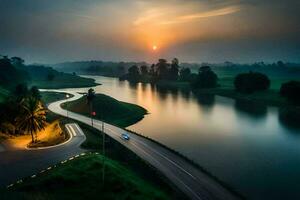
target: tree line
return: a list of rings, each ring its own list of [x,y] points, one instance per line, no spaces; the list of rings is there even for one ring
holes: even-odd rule
[[[26,83],[30,80],[30,77],[24,66],[24,60],[18,57],[9,58],[5,56],[0,59],[0,67],[1,71],[0,76],[0,86],[9,90],[10,92],[8,97],[4,101],[0,103],[0,131],[4,133],[17,135],[19,134],[30,133],[32,138],[32,142],[37,142],[37,132],[43,130],[46,124],[46,110],[43,105],[41,101],[41,96],[39,91],[36,86],[29,88]]]
[[[140,66],[134,65],[129,68],[127,73],[119,78],[121,80],[127,80],[134,83],[143,82],[156,83],[162,80],[171,81],[186,82],[190,83],[192,89],[203,89],[214,88],[219,87],[217,74],[213,71],[211,67],[206,65],[199,67],[197,74],[191,72],[190,68],[186,67],[180,67],[178,58],[174,58],[169,64],[166,59],[159,59],[157,63],[153,64],[149,67],[146,65],[142,65]],[[257,91],[264,91],[269,89],[271,82],[268,76],[262,73],[253,71],[250,71],[245,73],[241,73],[235,76],[233,83],[234,87],[237,92],[246,94],[250,94]],[[279,94],[283,97],[287,98],[291,102],[295,104],[299,104],[300,98],[300,81],[290,81],[282,84]],[[277,65],[284,66],[283,62],[279,62]]]

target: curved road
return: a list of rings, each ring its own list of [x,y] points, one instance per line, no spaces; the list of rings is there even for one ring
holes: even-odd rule
[[[0,187],[4,187],[12,183],[17,181],[18,179],[31,176],[45,169],[69,158],[84,152],[87,151],[80,148],[80,144],[85,140],[85,136],[81,132],[74,124],[70,124],[66,125],[67,129],[73,128],[72,131],[69,131],[72,136],[69,141],[62,145],[58,145],[54,147],[42,149],[34,149],[30,150],[25,148],[23,149],[14,149],[8,146],[3,148],[4,151],[0,152]]]
[[[221,200],[240,199],[227,190],[217,182],[207,175],[182,158],[171,151],[141,136],[136,135],[126,131],[118,127],[105,123],[104,128],[105,133],[119,142],[152,165],[161,172],[168,178],[191,199],[202,200]],[[77,93],[61,90],[49,90],[47,91],[64,92],[74,95],[72,98],[51,103],[48,107],[48,109],[57,114],[77,120],[86,124],[91,125],[91,119],[88,117],[62,109],[60,105],[65,102],[75,100],[83,96]],[[125,141],[119,136],[125,132],[129,133],[131,137],[130,141]],[[99,130],[101,130],[102,121],[94,120],[94,127]]]

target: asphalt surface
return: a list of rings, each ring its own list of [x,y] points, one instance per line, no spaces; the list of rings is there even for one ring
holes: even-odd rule
[[[135,153],[165,175],[168,179],[187,195],[190,199],[205,200],[221,200],[240,199],[230,192],[212,178],[184,159],[173,152],[152,141],[141,136],[135,135],[120,128],[106,123],[104,123],[104,132],[108,135],[116,140]],[[65,102],[75,100],[81,97],[82,95],[61,90],[50,90],[48,91],[64,92],[74,95],[72,98],[51,103],[48,107],[54,113],[74,119],[91,126],[91,119],[88,117],[62,109],[60,105]],[[96,129],[101,130],[102,122],[98,120],[93,120],[93,125]],[[121,133],[126,133],[130,135],[130,140],[128,141],[121,138]],[[54,159],[45,156],[45,160]],[[75,152],[79,151],[74,148]]]
[[[0,187],[5,187],[10,184],[16,182],[16,181],[25,177],[31,176],[49,167],[76,155],[77,155],[86,151],[82,149],[81,150],[80,145],[85,139],[82,131],[77,124],[66,124],[66,127],[69,132],[71,136],[70,140],[62,145],[59,145],[52,148],[38,149],[29,150],[25,148],[23,149],[14,149],[8,146],[3,145],[2,152],[0,152]]]

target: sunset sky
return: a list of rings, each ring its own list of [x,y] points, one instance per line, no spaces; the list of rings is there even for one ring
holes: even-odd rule
[[[295,62],[300,62],[300,0],[180,0],[31,0],[0,0],[0,55],[21,56],[29,62],[54,63],[64,61],[82,60],[143,61],[152,62],[158,58],[163,57],[170,59],[177,56],[180,61],[193,62],[219,62],[230,61],[243,63],[248,62],[263,61],[270,62],[281,60]]]

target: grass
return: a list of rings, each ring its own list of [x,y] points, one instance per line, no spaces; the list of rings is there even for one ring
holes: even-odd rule
[[[140,178],[132,171],[121,165],[120,163],[105,157],[105,184],[103,184],[102,179],[103,157],[100,155],[90,154],[85,156],[77,158],[53,169],[47,173],[34,179],[29,180],[13,188],[10,192],[17,193],[25,199],[96,199],[146,199],[169,199],[168,195],[157,187],[148,183]]]
[[[68,166],[60,166],[55,169],[60,171],[51,171],[35,180],[27,178],[24,184],[20,185],[11,191],[0,191],[4,199],[80,199],[84,198],[89,199],[95,199],[99,198],[108,199],[186,199],[186,197],[171,184],[166,178],[150,165],[143,160],[134,153],[108,136],[106,138],[106,148],[105,155],[113,165],[108,165],[113,169],[117,169],[117,175],[109,174],[111,180],[107,181],[105,189],[101,184],[101,174],[102,160],[100,155],[95,158],[91,158],[91,160],[80,160],[80,163],[85,163],[83,168],[76,162],[69,162]],[[86,141],[80,146],[88,150],[102,153],[102,133],[94,128],[79,122],[78,123],[86,135]],[[43,97],[48,96],[52,96],[52,100],[55,101],[66,96],[51,92],[46,94],[42,92]],[[59,119],[64,123],[70,123],[75,121],[62,117],[60,117],[53,113],[49,112],[53,119]],[[118,191],[109,189],[116,187]],[[125,175],[118,176],[121,172]],[[79,195],[82,193],[86,194],[86,196]],[[52,102],[49,98],[47,103]],[[96,168],[91,170],[95,164]]]
[[[47,104],[57,101],[61,100],[66,99],[66,95],[67,95],[66,93],[56,92],[41,92],[42,99],[43,103],[47,105]],[[69,95],[70,95],[71,98],[72,96],[73,95],[68,94]]]
[[[131,151],[118,142],[106,135],[105,146],[105,155],[110,158],[119,162],[124,166],[129,169],[135,172],[138,176],[152,184],[158,186],[162,190],[167,193],[174,199],[186,199],[185,195],[179,191],[166,179],[164,175],[163,175],[154,168]],[[96,151],[102,153],[103,136],[101,132],[83,123],[77,122],[79,124],[86,136],[86,141],[80,147],[90,150]]]
[[[38,133],[38,140],[36,143],[32,143],[28,146],[32,148],[41,147],[45,147],[50,146],[57,145],[69,139],[69,135],[65,130],[61,128],[59,120],[56,120],[51,123],[47,125],[48,126],[44,128],[46,129],[41,131]]]
[[[105,122],[116,125],[122,127],[126,127],[131,125],[142,119],[147,112],[145,109],[137,105],[132,104],[119,101],[113,98],[103,94],[97,94],[93,102],[93,109],[96,113],[95,119],[96,118],[101,120],[104,115],[103,119]],[[84,96],[77,100],[63,104],[62,107],[71,111],[85,115],[90,117],[89,110],[89,106],[87,103],[86,96]]]

